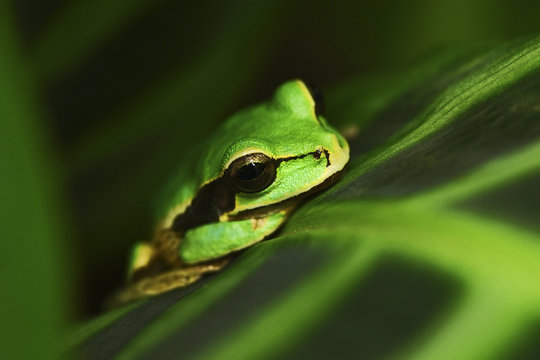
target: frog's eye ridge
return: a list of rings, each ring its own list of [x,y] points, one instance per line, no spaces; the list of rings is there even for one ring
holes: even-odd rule
[[[312,98],[315,103],[315,111],[316,115],[319,115],[324,114],[325,107],[323,94],[322,93],[319,88],[314,85],[310,83],[305,83],[306,86],[309,91]]]
[[[265,189],[274,182],[276,175],[276,165],[274,160],[262,153],[254,153],[240,157],[232,162],[226,171],[226,173],[231,183],[238,192],[251,193],[259,192]]]

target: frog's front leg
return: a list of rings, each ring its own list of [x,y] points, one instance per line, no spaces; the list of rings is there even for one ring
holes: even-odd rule
[[[160,272],[161,268],[165,266],[164,262],[159,255],[157,249],[153,243],[141,241],[135,244],[132,249],[127,271],[127,278],[129,283],[134,282],[148,276],[154,275]]]
[[[159,294],[180,287],[185,287],[199,280],[203,274],[219,271],[228,263],[229,258],[224,258],[193,265],[182,264],[178,256],[178,247],[179,237],[173,238],[170,232],[163,231],[153,242],[139,242],[133,247],[128,272],[129,286],[115,296],[111,303],[113,306],[123,304],[144,297]]]
[[[167,229],[158,229],[155,234],[152,242],[141,241],[135,244],[132,249],[127,272],[127,279],[129,283],[133,283],[147,277],[151,277],[165,272],[169,270],[178,268],[185,267],[179,256],[179,245],[182,240],[182,235]]]

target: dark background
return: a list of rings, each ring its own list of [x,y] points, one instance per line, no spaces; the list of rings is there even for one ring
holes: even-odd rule
[[[318,85],[325,92],[354,79],[399,71],[442,49],[496,41],[539,33],[540,2],[520,0],[444,1],[421,0],[384,2],[356,1],[335,3],[326,1],[250,1],[246,0],[216,1],[127,0],[123,1],[13,0],[11,4],[19,26],[24,53],[38,81],[43,108],[62,168],[62,176],[69,209],[71,247],[74,251],[77,313],[80,317],[97,313],[105,297],[121,285],[128,249],[134,241],[150,236],[153,222],[152,200],[175,169],[175,165],[220,122],[237,109],[266,98],[278,84],[292,77],[300,77]]]

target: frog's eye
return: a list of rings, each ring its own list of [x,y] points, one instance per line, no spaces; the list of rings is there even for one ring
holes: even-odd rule
[[[312,98],[315,103],[315,111],[316,115],[320,115],[324,113],[324,99],[322,93],[317,87],[312,84],[306,84],[306,86],[309,91]]]
[[[276,166],[274,160],[262,153],[254,153],[240,157],[232,162],[226,171],[228,177],[233,185],[238,191],[248,193],[254,193],[264,190],[274,182],[276,175]]]

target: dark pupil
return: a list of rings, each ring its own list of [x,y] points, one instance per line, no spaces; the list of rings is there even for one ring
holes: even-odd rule
[[[243,166],[239,169],[238,170],[236,174],[236,177],[242,180],[251,180],[255,179],[259,176],[261,175],[265,168],[265,164],[258,162],[252,162]]]

